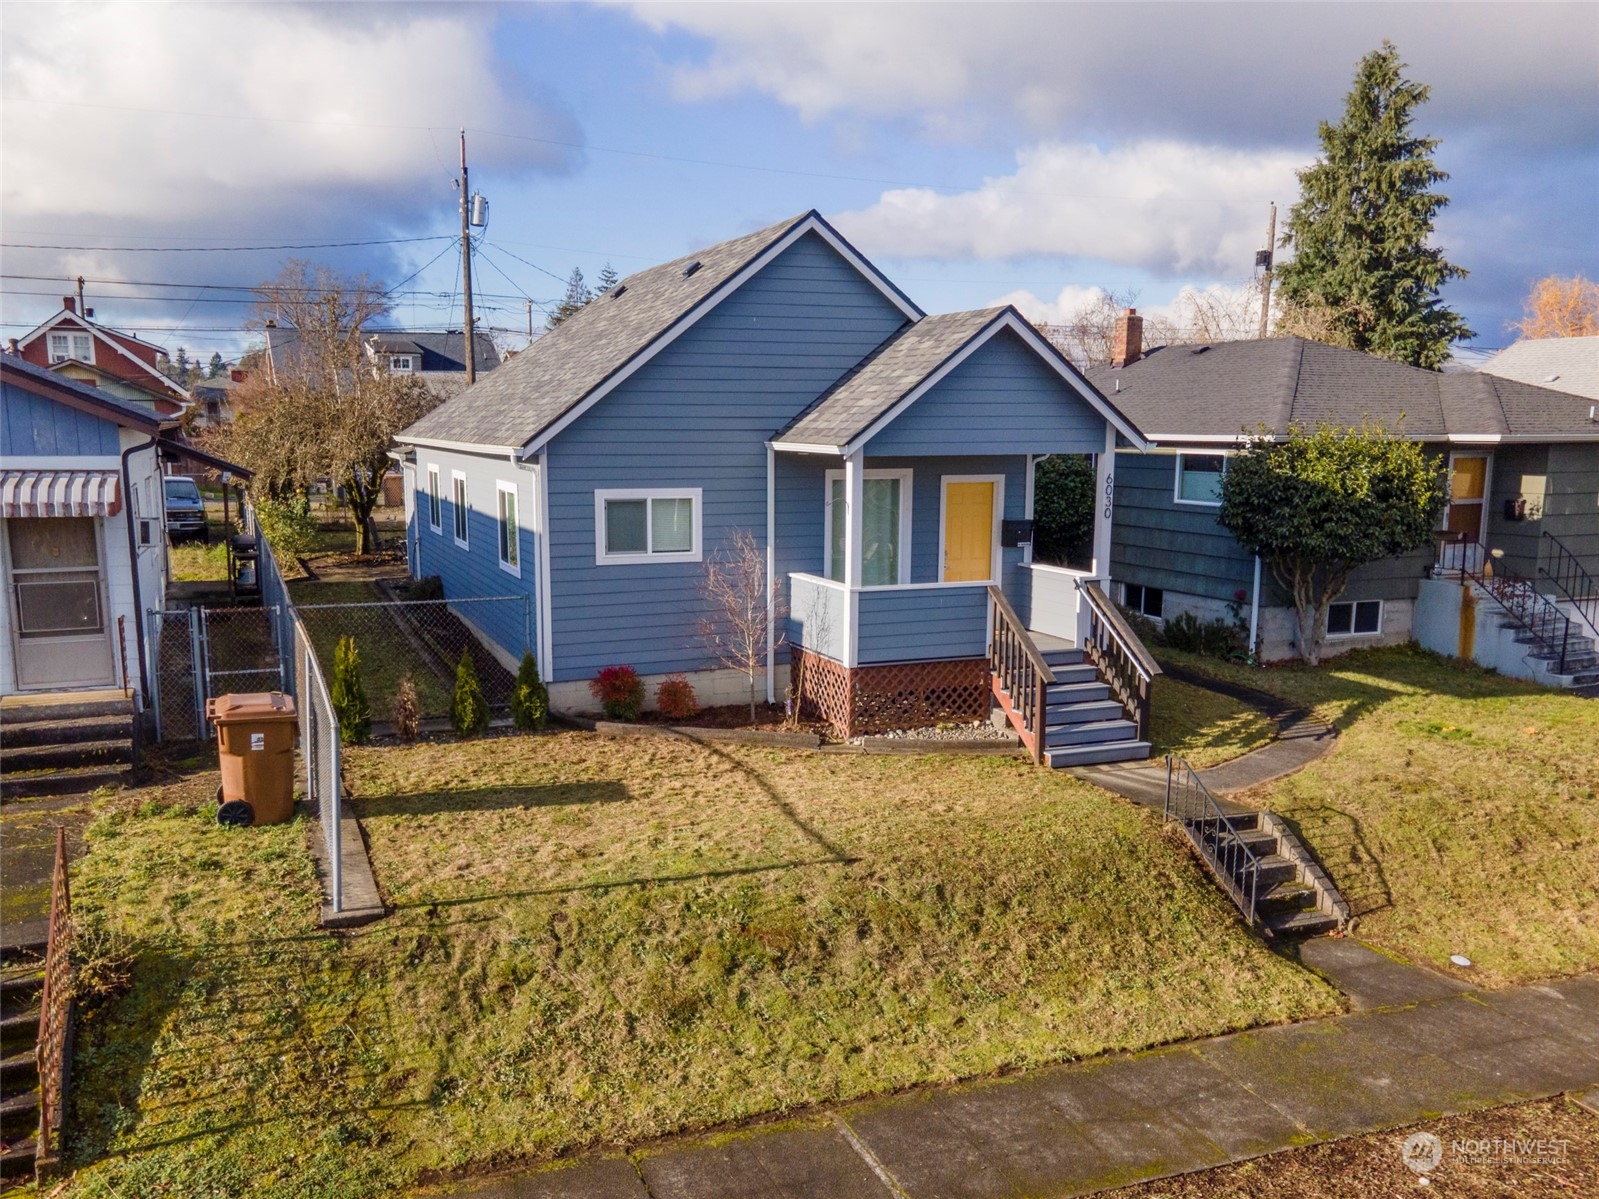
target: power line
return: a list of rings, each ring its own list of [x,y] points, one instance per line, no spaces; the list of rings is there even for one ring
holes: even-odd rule
[[[233,305],[252,305],[261,301],[255,297],[225,297],[203,296],[191,300],[190,296],[121,294],[103,296],[101,303],[120,301],[131,303],[195,303]],[[409,291],[391,291],[383,293],[386,297],[397,299],[445,299],[448,292],[414,289]],[[0,291],[5,296],[46,298],[59,296],[61,292],[11,288],[7,287]],[[525,292],[514,293],[482,293],[485,299],[518,300],[529,298]],[[178,288],[185,285],[167,285]]]
[[[454,239],[445,234],[422,237],[378,239],[317,243],[240,246],[83,246],[13,242],[0,242],[0,248],[94,252],[159,252],[166,253],[189,252],[239,252],[296,250],[404,244]]]

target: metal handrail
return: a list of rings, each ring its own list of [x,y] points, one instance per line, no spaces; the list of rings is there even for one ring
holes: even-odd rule
[[[1138,740],[1147,740],[1149,735],[1152,679],[1162,670],[1118,610],[1092,582],[1078,581],[1078,594],[1089,606],[1088,635],[1084,648],[1136,725]]]
[[[1463,532],[1451,536],[1446,532],[1439,535],[1437,568],[1475,583],[1533,638],[1541,651],[1555,661],[1554,674],[1564,674],[1570,650],[1572,621],[1554,602],[1538,591],[1534,581],[1519,575],[1498,561],[1478,542]],[[1444,563],[1444,546],[1459,547],[1458,562]]]
[[[1599,638],[1599,583],[1587,571],[1576,556],[1552,533],[1545,531],[1541,533],[1538,575],[1548,578],[1559,592],[1565,596],[1595,635]],[[1545,566],[1546,549],[1549,565]]]
[[[1035,765],[1043,761],[1045,713],[1048,686],[1057,681],[1054,672],[1034,643],[1016,612],[998,587],[990,585],[987,590],[993,605],[993,626],[989,649],[991,671],[1004,689],[1012,707],[1022,721],[1021,734],[1029,744]]]
[[[1217,803],[1188,761],[1168,755],[1164,820],[1178,820],[1189,839],[1251,926],[1257,923],[1260,860],[1244,841],[1240,830]]]

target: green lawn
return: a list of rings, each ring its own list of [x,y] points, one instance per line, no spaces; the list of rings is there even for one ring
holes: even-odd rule
[[[381,604],[386,598],[372,582],[290,581],[291,598],[301,609],[301,615],[320,661],[330,670],[336,644],[342,635],[354,636],[360,658],[362,679],[375,721],[388,721],[400,680],[409,674],[416,686],[421,712],[426,716],[441,716],[449,711],[454,676],[441,675],[437,664],[422,652],[404,635],[392,611],[382,606],[318,611],[314,605],[339,604]]]
[[[393,915],[351,936],[320,935],[305,826],[223,831],[204,802],[214,774],[105,803],[73,885],[84,919],[120,929],[138,950],[135,990],[85,1017],[74,1071],[77,1194],[375,1196],[431,1176],[655,1136],[877,1092],[1334,1011],[1336,993],[1247,934],[1179,840],[1147,813],[1073,779],[1006,758],[847,756],[572,733],[348,752],[346,770]]]
[[[1463,953],[1477,963],[1471,975],[1492,986],[1599,967],[1599,703],[1509,679],[1416,649],[1396,648],[1349,653],[1315,668],[1248,669],[1162,650],[1161,655],[1311,707],[1342,730],[1334,751],[1305,770],[1237,798],[1281,813],[1294,823],[1360,917],[1358,935],[1415,961],[1442,967],[1451,953]]]
[[[227,568],[227,547],[225,541],[218,539],[209,544],[190,541],[169,547],[172,579],[179,582],[226,581],[228,577]]]
[[[1188,760],[1195,768],[1206,768],[1262,747],[1273,738],[1274,724],[1256,709],[1231,698],[1163,675],[1155,678],[1152,689],[1150,718],[1152,759],[1170,755]]]

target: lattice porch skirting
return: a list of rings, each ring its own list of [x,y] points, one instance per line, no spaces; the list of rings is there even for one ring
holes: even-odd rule
[[[827,658],[796,647],[792,648],[792,683],[800,716],[826,720],[838,736],[847,737],[928,726],[943,722],[967,722],[984,719],[990,708],[990,672],[988,658],[981,658],[849,668]]]

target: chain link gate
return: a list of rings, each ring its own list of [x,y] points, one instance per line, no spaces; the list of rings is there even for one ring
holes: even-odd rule
[[[267,607],[198,607],[147,613],[150,655],[155,667],[151,676],[157,740],[199,740],[209,735],[205,712],[206,700],[225,693],[290,690],[289,665],[278,650],[279,608],[275,605]]]

